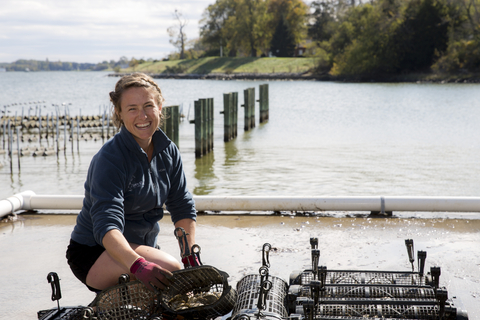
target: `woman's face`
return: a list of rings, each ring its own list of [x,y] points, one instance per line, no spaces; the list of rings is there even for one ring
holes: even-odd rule
[[[159,126],[162,106],[157,104],[157,96],[158,94],[155,89],[148,89],[141,87],[131,87],[123,92],[121,99],[121,110],[118,114],[119,118],[123,121],[125,128],[132,134],[139,145],[146,150],[150,143],[152,136]]]

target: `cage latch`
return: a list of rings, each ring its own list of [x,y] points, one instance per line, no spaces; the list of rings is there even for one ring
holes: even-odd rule
[[[52,301],[57,301],[57,306],[59,312],[60,310],[59,300],[62,298],[60,286],[58,274],[54,272],[50,272],[47,276],[47,280],[50,285],[51,285],[52,293],[51,297]]]

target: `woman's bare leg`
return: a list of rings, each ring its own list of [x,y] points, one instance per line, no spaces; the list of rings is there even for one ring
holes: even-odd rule
[[[96,289],[103,290],[111,286],[118,284],[118,280],[121,274],[130,274],[131,280],[136,278],[121,264],[112,258],[108,252],[104,251],[93,265],[88,274],[86,279],[87,285]],[[148,261],[155,263],[164,268],[170,271],[173,271],[181,269],[181,264],[171,255],[165,252],[152,247],[141,245],[131,244],[132,249]]]

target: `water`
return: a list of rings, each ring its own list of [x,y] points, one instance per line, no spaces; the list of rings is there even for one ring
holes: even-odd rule
[[[214,152],[200,159],[194,157],[194,125],[184,121],[180,125],[180,148],[190,190],[197,195],[354,196],[358,195],[411,196],[480,196],[480,92],[478,84],[374,84],[278,81],[270,82],[270,121],[259,126],[257,109],[257,127],[247,133],[243,131],[243,109],[239,109],[238,138],[230,142],[223,143],[222,93],[237,91],[242,102],[244,89],[257,86],[267,81],[157,80],[166,96],[166,105],[181,105],[186,116],[193,120],[193,100],[213,97],[215,102],[215,133]],[[232,286],[244,275],[259,272],[261,244],[269,242],[278,249],[271,258],[272,274],[287,279],[291,271],[309,267],[308,239],[312,236],[320,237],[321,263],[332,269],[410,270],[403,243],[406,238],[415,239],[415,250],[427,250],[427,266],[438,265],[442,267],[441,283],[447,287],[450,297],[456,296],[473,319],[480,317],[480,251],[479,246],[480,214],[473,214],[457,218],[439,212],[435,218],[411,219],[399,213],[392,219],[353,218],[344,216],[324,217],[292,217],[200,216],[198,220],[197,241],[202,247],[203,261],[229,273]],[[49,271],[57,271],[61,279],[63,297],[61,306],[87,305],[94,297],[74,277],[66,264],[64,253],[75,220],[74,216],[28,215],[16,223],[0,223],[0,269],[7,273],[0,281],[0,319],[35,319],[37,310],[57,307],[50,299],[50,287],[45,279]],[[108,107],[108,95],[118,78],[106,77],[107,73],[46,72],[42,73],[0,73],[0,106],[41,100],[42,114],[69,109],[71,114],[95,115]],[[101,146],[101,142],[80,141],[79,152],[75,142],[57,156],[20,158],[20,170],[14,155],[11,170],[8,157],[0,154],[0,199],[30,189],[38,194],[83,194],[83,185],[91,157]],[[169,218],[161,220],[160,241],[162,248],[178,257],[178,250]],[[9,106],[10,114],[26,112],[34,104]]]
[[[193,119],[193,101],[200,98],[213,97],[215,102],[215,133],[214,152],[200,159],[194,157],[194,125],[185,120],[180,126],[180,147],[190,190],[197,195],[345,195],[479,196],[480,192],[480,128],[480,92],[478,84],[354,84],[308,81],[304,82],[284,81],[269,82],[270,98],[270,121],[259,126],[257,109],[257,127],[247,133],[243,131],[243,109],[239,108],[239,136],[229,143],[223,143],[223,119],[219,112],[223,107],[223,93],[237,91],[242,104],[244,88],[255,87],[258,98],[258,85],[267,81],[157,80],[166,98],[166,105],[180,105],[188,119]],[[41,72],[37,73],[0,73],[0,106],[42,100],[42,114],[69,109],[70,114],[96,115],[108,107],[108,95],[118,78],[106,77],[107,73],[79,72]],[[1,199],[25,190],[32,190],[39,194],[83,194],[83,184],[91,157],[101,146],[100,142],[82,141],[78,153],[76,143],[58,157],[22,157],[20,171],[15,156],[11,171],[8,157],[0,154],[0,162],[5,165],[0,171]],[[9,106],[10,114],[25,112],[36,104]]]

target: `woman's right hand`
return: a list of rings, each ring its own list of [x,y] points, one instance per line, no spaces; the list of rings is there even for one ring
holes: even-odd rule
[[[156,291],[155,288],[162,290],[165,290],[170,284],[173,277],[172,273],[156,264],[148,261],[141,257],[133,263],[129,271],[151,291]]]

